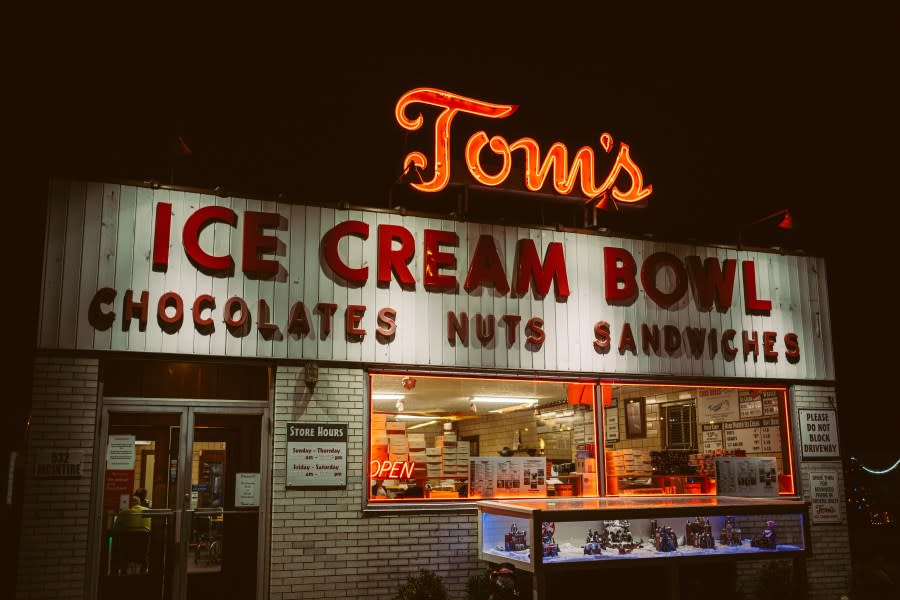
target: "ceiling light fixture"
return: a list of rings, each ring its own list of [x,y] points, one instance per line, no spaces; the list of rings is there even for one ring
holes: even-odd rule
[[[400,414],[393,416],[397,419],[404,420],[423,420],[434,419],[434,416],[430,416],[409,414]]]
[[[409,427],[406,429],[409,430],[425,427],[438,423],[438,420],[431,420],[426,422],[417,424]]]
[[[538,399],[536,398],[498,396],[472,396],[472,402],[491,403],[497,403],[512,404],[532,406],[538,404]]]
[[[515,405],[505,406],[504,407],[488,411],[490,413],[497,413],[501,414],[530,408],[534,405],[530,404],[519,404]]]
[[[405,398],[405,394],[391,393],[372,393],[372,400],[401,400]]]

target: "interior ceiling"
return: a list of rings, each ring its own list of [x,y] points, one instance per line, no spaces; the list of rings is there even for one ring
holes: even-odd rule
[[[416,386],[412,389],[405,389],[401,381],[404,376],[382,375],[372,376],[372,393],[404,394],[404,412],[411,414],[432,414],[436,415],[471,414],[470,402],[473,396],[500,396],[530,398],[537,398],[539,406],[567,400],[566,384],[558,382],[543,382],[524,380],[503,380],[479,378],[427,377],[413,376]],[[396,412],[396,400],[373,400],[374,409],[378,412]],[[509,406],[504,404],[482,404],[479,408],[479,412],[487,412],[489,405],[492,409]]]
[[[544,406],[567,400],[567,383],[546,381],[420,376],[409,376],[416,384],[411,390],[404,387],[402,375],[372,375],[372,394],[385,393],[403,395],[404,413],[440,416],[472,416],[471,403],[472,396],[506,396],[538,399],[538,406]],[[657,395],[661,393],[696,389],[692,387],[676,386],[662,388],[658,386],[613,385],[613,397],[617,397],[624,387],[630,396]],[[397,413],[396,400],[373,400],[373,407],[376,412]],[[491,409],[509,406],[502,404],[484,404],[479,407],[479,413],[485,413]]]

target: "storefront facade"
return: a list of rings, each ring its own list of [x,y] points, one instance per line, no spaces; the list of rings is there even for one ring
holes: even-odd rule
[[[625,497],[636,506],[659,495],[702,498],[724,493],[710,462],[714,457],[767,459],[774,465],[767,495],[811,502],[803,558],[810,598],[833,598],[849,590],[849,557],[837,423],[825,262],[812,257],[604,236],[585,231],[491,225],[365,209],[322,207],[218,196],[204,191],[76,181],[53,181],[50,193],[18,587],[20,597],[106,597],[126,592],[139,597],[207,597],[229,590],[269,598],[390,597],[407,577],[423,567],[441,574],[454,597],[463,597],[467,579],[481,569],[477,501],[490,498]],[[150,492],[149,549],[140,561],[123,559],[115,518],[140,487]],[[758,560],[738,563],[738,587],[752,580]],[[667,464],[692,455],[690,466]],[[716,419],[713,409],[733,413]]]

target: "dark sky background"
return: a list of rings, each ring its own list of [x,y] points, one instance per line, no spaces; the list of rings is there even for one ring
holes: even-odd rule
[[[790,209],[795,228],[787,233],[755,227],[743,233],[746,242],[801,250],[827,258],[844,455],[900,456],[894,370],[896,257],[894,213],[898,129],[897,52],[878,30],[889,20],[873,15],[758,13],[706,21],[715,14],[639,15],[621,19],[605,14],[537,15],[527,23],[507,16],[459,11],[452,23],[440,26],[420,8],[411,6],[392,13],[309,15],[297,22],[274,14],[263,24],[252,20],[227,28],[211,21],[177,29],[171,21],[154,28],[83,20],[48,24],[22,41],[8,93],[14,102],[7,145],[17,160],[10,208],[14,232],[3,240],[18,291],[5,297],[20,352],[13,360],[11,404],[26,403],[38,305],[46,176],[169,181],[174,163],[174,184],[211,188],[220,185],[234,193],[269,198],[280,192],[294,200],[383,206],[410,145],[392,115],[400,94],[417,86],[436,87],[492,102],[519,104],[519,111],[509,119],[484,123],[489,133],[536,137],[544,148],[554,141],[597,148],[601,131],[627,143],[654,191],[646,207],[603,216],[615,231],[651,233],[662,239],[735,243],[740,228],[777,210]],[[194,153],[173,163],[169,148],[180,134]],[[515,208],[506,200],[490,209],[496,217]],[[458,116],[460,130],[476,121]],[[15,413],[8,426],[19,431]]]

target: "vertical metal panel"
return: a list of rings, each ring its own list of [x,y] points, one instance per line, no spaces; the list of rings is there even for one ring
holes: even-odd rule
[[[90,303],[97,290],[106,287],[115,289],[116,277],[116,239],[120,209],[120,186],[113,184],[102,184],[102,204],[98,264],[96,281],[87,291]],[[112,336],[112,328],[104,330],[97,330],[93,332],[93,348],[103,350],[110,349]],[[88,308],[84,307],[82,311],[81,318],[86,326],[92,328],[86,317]]]
[[[144,290],[149,290],[148,320],[145,339],[145,350],[149,352],[163,352],[163,333],[156,323],[155,311],[159,296],[168,290],[168,278],[173,269],[178,269],[180,262],[181,235],[183,224],[178,219],[178,213],[169,190],[156,188],[153,192],[153,202],[151,207],[146,207],[146,217],[153,222],[153,231],[143,231],[142,219],[138,218],[136,222],[136,238],[144,234],[149,234],[145,244],[148,259],[139,263],[147,267],[143,282],[136,278],[134,288],[134,298],[136,302]],[[152,267],[151,256],[154,246],[154,240],[160,233],[156,231],[155,208],[159,203],[172,203],[168,251],[168,263],[164,271]],[[133,320],[130,327],[132,332],[138,330],[137,321]]]
[[[246,318],[250,320],[250,332],[245,337],[241,337],[241,332],[235,332],[228,329],[225,325],[225,305],[232,297],[245,298],[245,278],[241,276],[241,266],[243,261],[242,238],[240,227],[242,221],[238,221],[239,226],[231,229],[229,235],[229,251],[235,263],[235,276],[227,278],[227,291],[225,295],[225,301],[222,305],[222,327],[225,340],[225,356],[242,356],[242,341],[253,334],[253,326],[255,319],[249,304]],[[229,198],[228,201],[232,209],[239,215],[243,215],[247,205],[246,200],[239,198]],[[238,318],[236,313],[233,317]]]
[[[84,218],[86,207],[86,184],[82,182],[71,182],[69,190],[69,209],[67,215],[63,261],[61,301],[59,325],[59,345],[64,348],[74,348],[76,344],[76,330],[78,321],[80,281],[82,270],[82,259],[84,228]]]
[[[827,266],[823,258],[809,259],[816,264],[818,291],[821,304],[821,316],[820,320],[821,336],[816,338],[819,346],[816,353],[822,356],[823,364],[822,371],[818,372],[820,377],[830,379],[835,378],[834,361],[834,352],[833,345],[829,342],[832,338],[830,315],[830,301],[827,286]]]
[[[186,338],[186,342],[191,344],[191,350],[187,351],[201,356],[211,354],[211,335],[206,332],[198,331],[193,321],[193,306],[197,297],[203,294],[212,294],[214,282],[212,276],[198,269],[194,269],[194,281],[190,282],[193,292],[188,296],[183,297],[184,305],[184,318],[179,336],[179,345],[183,344],[182,337]],[[224,235],[215,224],[204,228],[200,236],[200,246],[207,252],[214,256],[218,256],[217,237]],[[198,195],[189,197],[189,206],[193,203],[198,209],[216,205],[216,197],[208,194]],[[203,316],[209,315],[208,311],[203,311]],[[183,272],[187,275],[191,270],[187,269]]]
[[[163,275],[151,269],[152,242],[156,227],[153,210],[160,198],[168,199],[168,192],[164,190],[152,190],[145,188],[137,188],[135,216],[132,229],[125,231],[119,236],[118,251],[129,253],[127,242],[134,242],[131,251],[133,262],[131,288],[139,301],[142,291],[162,288]],[[156,352],[161,341],[158,339],[159,331],[152,320],[145,331],[141,331],[136,320],[132,322],[127,336],[128,350],[141,351],[148,350]],[[170,251],[178,236],[173,231]],[[148,339],[152,333],[156,334],[156,339],[148,343]],[[126,290],[120,290],[121,295]],[[162,192],[158,196],[156,192]]]
[[[181,263],[178,279],[173,281],[174,289],[180,296],[182,300],[182,321],[175,334],[168,336],[175,344],[176,351],[181,354],[190,354],[194,352],[194,338],[206,339],[198,334],[194,328],[190,312],[197,290],[198,277],[205,277],[199,269],[193,268],[189,261],[185,258]],[[196,193],[188,192],[182,194],[181,208],[185,220],[202,206],[200,195]],[[206,252],[211,252],[214,245],[214,236],[215,230],[213,225],[208,225],[199,234],[199,245]],[[206,285],[208,290],[208,279],[202,280]],[[202,354],[208,354],[208,349]]]
[[[304,301],[305,274],[304,247],[306,220],[305,208],[301,206],[292,206],[279,204],[279,213],[286,219],[289,232],[287,252],[288,289],[287,298],[290,312],[295,303]],[[295,359],[302,357],[303,331],[297,330],[293,333],[289,332],[289,319],[285,321],[283,335],[284,333],[287,357]]]
[[[327,273],[323,262],[323,267],[320,271],[318,277],[318,293],[317,298],[319,302],[326,302],[338,304],[335,297],[335,282]],[[316,255],[320,257],[319,241],[325,233],[334,227],[335,223],[334,209],[323,208],[320,213],[319,230],[307,244],[313,243]],[[340,315],[336,311],[332,318],[331,332],[327,338],[323,340],[320,332],[317,353],[319,359],[328,360],[335,358],[334,349],[334,341],[337,327],[335,321]]]
[[[302,357],[310,360],[318,358],[318,349],[321,338],[320,320],[315,311],[318,296],[319,278],[323,268],[311,268],[311,265],[318,265],[319,259],[319,240],[324,230],[320,227],[321,209],[317,207],[305,207],[305,240],[302,242],[304,246],[305,271],[304,276],[303,299],[310,319],[311,333],[302,339]]]
[[[378,344],[376,338],[377,314],[381,307],[376,303],[377,273],[378,262],[377,257],[377,221],[376,214],[365,212],[360,212],[360,219],[367,223],[370,233],[369,238],[363,245],[363,259],[369,270],[369,280],[360,290],[360,304],[366,307],[366,311],[362,325],[366,331],[364,343],[355,344],[354,353],[358,353],[360,360],[371,364],[375,359],[375,349]],[[410,343],[406,347],[414,347],[414,344]]]
[[[250,325],[248,334],[241,338],[241,346],[240,355],[244,357],[252,357],[260,355],[260,348],[266,347],[266,340],[259,335],[258,326],[258,302],[261,287],[260,280],[257,275],[249,276],[245,274],[242,277],[244,281],[243,297],[247,304]],[[261,201],[247,198],[245,211],[239,213],[237,230],[239,243],[241,247],[241,260],[236,265],[235,269],[236,273],[243,273],[244,264],[247,259],[243,253],[243,246],[245,218],[245,213],[250,211],[259,212],[261,208]]]
[[[102,230],[103,184],[94,182],[86,183],[85,196],[81,265],[82,271],[80,275],[77,301],[76,342],[76,347],[82,349],[90,349],[94,347],[94,329],[87,318],[90,303],[97,288],[98,275],[100,263],[100,241]],[[95,226],[100,223],[100,227]]]
[[[276,212],[279,216],[279,226],[277,230],[269,233],[278,237],[278,250],[275,255],[269,258],[277,258],[280,265],[278,277],[273,280],[274,295],[272,305],[273,322],[279,326],[279,338],[275,340],[272,350],[272,357],[283,358],[287,356],[288,343],[289,339],[287,329],[289,321],[291,300],[291,291],[294,285],[293,269],[298,268],[302,274],[303,265],[294,264],[291,259],[290,251],[292,247],[290,226],[291,220],[291,207],[283,203],[269,203],[265,205],[270,212]],[[303,224],[301,219],[297,224]],[[287,231],[281,227],[288,227]],[[293,297],[299,297],[298,293]]]
[[[43,272],[43,282],[38,342],[41,347],[53,348],[59,346],[60,316],[62,293],[62,275],[66,253],[66,227],[69,202],[68,183],[55,180],[51,182],[46,224],[46,233]]]
[[[115,186],[119,188],[118,203],[118,218],[114,230],[110,229],[108,233],[115,242],[113,253],[115,264],[114,270],[115,279],[108,285],[117,291],[114,309],[117,317],[111,328],[111,336],[109,348],[113,350],[128,350],[130,333],[122,330],[122,302],[125,292],[132,284],[132,272],[139,261],[134,260],[135,242],[134,238],[137,198],[138,189],[132,186]]]

